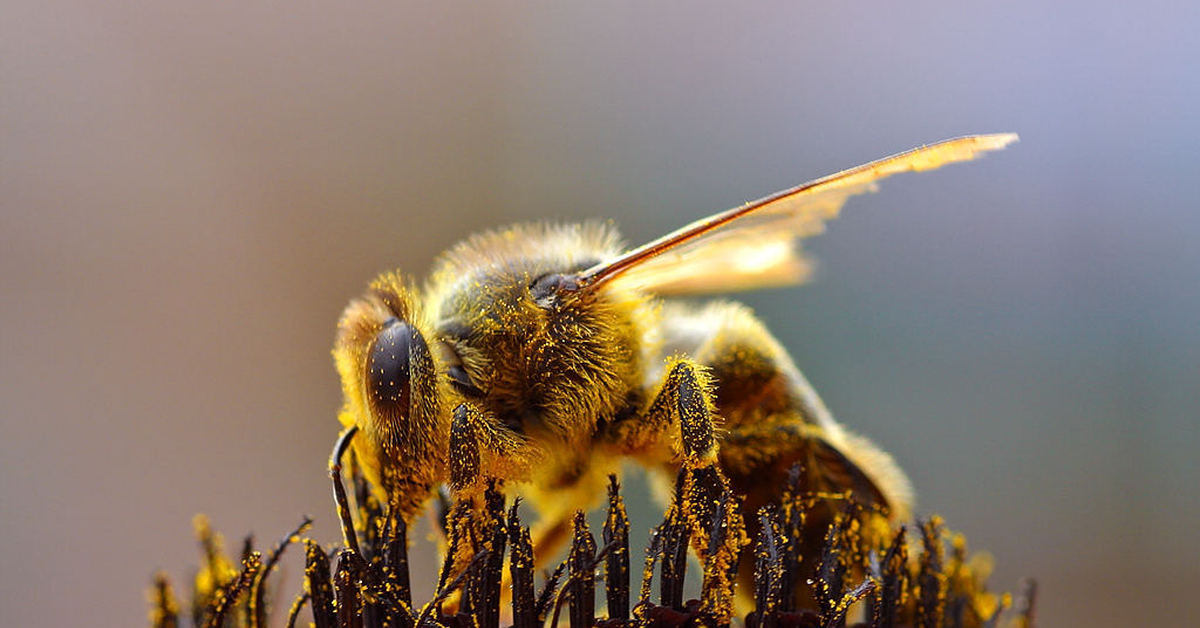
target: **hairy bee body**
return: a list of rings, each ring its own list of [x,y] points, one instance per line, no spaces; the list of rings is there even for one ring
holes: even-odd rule
[[[354,446],[368,476],[384,489],[391,511],[409,521],[421,512],[437,487],[449,484],[456,499],[474,502],[489,479],[529,496],[542,516],[534,539],[540,561],[555,551],[575,510],[590,508],[604,493],[605,478],[627,460],[683,478],[704,476],[736,495],[741,513],[721,515],[712,510],[718,496],[680,485],[696,553],[712,552],[703,538],[719,516],[740,516],[753,533],[759,508],[778,501],[789,470],[799,468],[798,489],[813,495],[846,495],[897,520],[910,516],[913,496],[907,479],[887,454],[837,423],[781,346],[745,306],[720,300],[700,307],[670,300],[672,296],[803,282],[810,268],[794,241],[818,232],[850,195],[874,189],[874,181],[899,172],[930,169],[1005,146],[1015,135],[969,136],[915,149],[805,184],[696,222],[636,249],[624,250],[614,229],[603,225],[523,225],[473,236],[441,255],[425,285],[393,272],[376,277],[365,296],[350,303],[340,321],[334,352],[346,401],[339,420],[362,431]],[[751,551],[734,538],[726,554]],[[828,501],[816,516],[833,517]],[[804,547],[820,547],[820,539],[805,540]]]
[[[598,224],[553,226],[521,225],[472,237],[445,253],[424,289],[392,273],[377,278],[366,297],[351,304],[342,320],[336,351],[348,400],[342,422],[367,430],[365,460],[375,460],[407,518],[419,512],[434,485],[452,481],[449,460],[454,407],[473,403],[483,415],[475,437],[483,441],[476,475],[515,482],[534,502],[545,521],[565,522],[576,509],[589,507],[602,496],[605,479],[626,458],[673,473],[682,457],[681,428],[669,422],[647,426],[648,405],[660,394],[671,366],[685,360],[698,366],[697,374],[711,391],[719,437],[718,459],[727,476],[754,505],[764,505],[772,496],[756,488],[781,486],[783,474],[796,462],[808,462],[813,490],[855,490],[906,517],[912,502],[907,480],[886,454],[838,425],[782,348],[746,306],[722,300],[698,307],[615,286],[574,298],[539,291],[539,280],[570,275],[620,252],[615,231]],[[422,337],[424,349],[410,348],[408,375],[412,390],[405,398],[380,392],[370,371],[385,362],[362,357],[378,351],[378,338],[397,324]]]

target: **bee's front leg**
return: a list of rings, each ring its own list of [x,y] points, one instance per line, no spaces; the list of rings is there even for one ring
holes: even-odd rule
[[[457,501],[477,496],[482,489],[482,477],[480,473],[481,459],[475,425],[482,424],[483,414],[478,408],[469,403],[462,403],[455,409],[451,425],[449,446],[450,486]]]
[[[450,494],[453,503],[445,510],[443,531],[445,535],[447,561],[439,580],[439,589],[463,572],[483,550],[494,550],[490,543],[496,532],[496,521],[486,494],[490,486],[502,491],[504,480],[520,479],[527,474],[531,458],[536,454],[535,448],[519,435],[508,429],[479,407],[470,402],[463,402],[455,408],[450,425],[448,461]],[[455,592],[445,599],[443,607],[453,614],[461,601],[461,592]]]
[[[471,402],[467,401],[459,404],[454,410],[450,428],[449,455],[450,486],[456,499],[481,496],[490,479],[499,482],[528,480],[534,464],[543,454],[542,450],[526,437],[510,429],[490,414]]]
[[[490,483],[494,482],[501,488],[505,483],[528,481],[537,462],[545,458],[545,451],[530,439],[506,426],[493,415],[471,401],[458,404],[453,413],[450,428],[448,466],[451,492],[456,502],[470,499],[482,504],[482,495]]]

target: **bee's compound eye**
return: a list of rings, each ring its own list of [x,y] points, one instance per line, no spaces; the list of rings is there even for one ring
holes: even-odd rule
[[[368,389],[371,402],[379,409],[397,410],[404,414],[408,411],[410,394],[410,369],[411,355],[414,345],[421,342],[414,328],[410,325],[397,319],[390,319],[378,334],[371,347],[366,367]]]

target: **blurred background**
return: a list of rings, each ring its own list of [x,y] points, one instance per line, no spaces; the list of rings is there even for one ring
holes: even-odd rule
[[[782,3],[752,8],[703,3],[408,4],[136,2],[108,9],[93,3],[7,1],[0,8],[0,481],[0,625],[136,625],[145,623],[144,589],[158,567],[182,581],[198,558],[189,521],[206,512],[235,548],[246,531],[268,546],[309,512],[323,541],[337,538],[325,470],[340,395],[329,352],[339,311],[376,272],[397,267],[423,277],[434,255],[472,231],[520,220],[612,218],[634,245],[716,210],[915,145],[965,133],[1015,131],[1023,141],[980,161],[886,181],[880,193],[852,200],[826,235],[809,243],[823,267],[814,285],[744,295],[779,336],[839,418],[892,452],[914,481],[922,514],[937,512],[997,559],[992,588],[1012,591],[1024,575],[1040,581],[1039,617],[1045,626],[1200,623],[1198,404],[1200,381],[1200,216],[1194,196],[1200,149],[1199,12],[1194,3]],[[283,595],[298,590],[298,573],[289,566]]]

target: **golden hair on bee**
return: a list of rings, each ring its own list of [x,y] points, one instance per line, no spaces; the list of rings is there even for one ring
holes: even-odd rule
[[[595,419],[613,416],[627,401],[623,392],[640,384],[641,359],[637,334],[649,325],[653,315],[644,297],[622,288],[600,291],[568,291],[553,282],[620,253],[620,238],[610,224],[586,223],[579,225],[524,224],[472,236],[439,257],[426,290],[434,306],[442,341],[450,348],[474,387],[487,391],[494,410],[501,416],[540,415],[522,422],[522,431],[540,433],[578,444],[595,430]]]
[[[343,313],[333,351],[346,399],[339,420],[362,431],[353,445],[370,479],[380,481],[396,514],[411,521],[440,486],[449,485],[456,500],[478,503],[486,479],[528,496],[543,517],[535,534],[539,562],[551,556],[575,512],[602,500],[607,476],[629,459],[671,478],[681,469],[709,476],[708,486],[725,486],[739,497],[741,516],[753,529],[758,507],[777,503],[789,469],[802,469],[798,486],[814,495],[840,495],[899,520],[909,517],[914,497],[906,476],[886,452],[839,424],[767,328],[745,306],[721,301],[701,308],[669,298],[803,282],[811,266],[797,242],[821,231],[851,195],[874,190],[877,181],[900,172],[931,169],[1005,147],[1015,134],[967,136],[926,146],[837,173],[703,219],[629,251],[609,224],[520,225],[468,237],[438,258],[428,281],[422,286],[394,272],[381,275]],[[693,524],[692,547],[704,556],[713,499],[694,496],[683,506]]]

